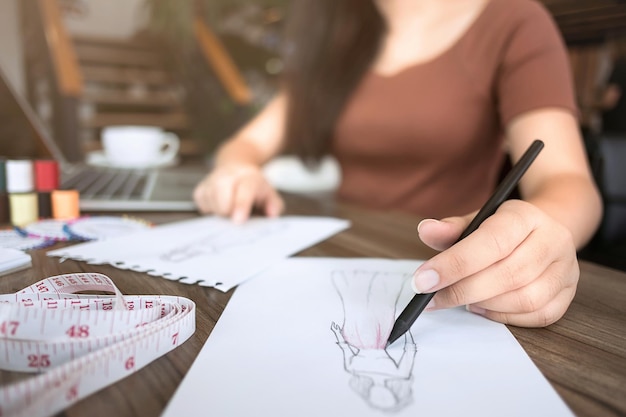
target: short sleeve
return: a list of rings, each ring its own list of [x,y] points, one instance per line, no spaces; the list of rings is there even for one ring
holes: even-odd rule
[[[535,2],[525,2],[526,6],[517,17],[515,28],[509,34],[498,76],[497,89],[498,103],[502,122],[505,126],[516,116],[522,113],[545,107],[560,107],[571,111],[574,115],[579,116],[574,93],[571,69],[566,48],[558,29],[548,11],[541,5]]]

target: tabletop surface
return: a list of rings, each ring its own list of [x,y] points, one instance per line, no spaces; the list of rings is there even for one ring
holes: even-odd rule
[[[539,329],[509,328],[534,362],[577,416],[626,416],[626,273],[581,261],[581,275],[576,297],[565,316],[552,326]],[[92,417],[159,416],[170,399],[208,337],[236,288],[226,293],[213,289],[179,283],[137,272],[122,270],[106,265],[93,265],[71,260],[60,263],[58,258],[47,257],[45,252],[58,246],[32,252],[33,268],[0,277],[0,293],[13,293],[46,277],[73,272],[98,272],[109,276],[124,294],[163,294],[187,297],[197,303],[196,332],[187,342],[128,377],[82,400],[58,415],[75,417],[88,415]],[[338,203],[324,197],[310,199],[287,195],[287,214],[297,214],[331,216],[352,220],[350,228],[302,252],[296,256],[375,257],[398,259],[426,259],[435,253],[419,242],[416,231],[419,218],[399,213],[370,211]],[[198,215],[191,213],[140,213],[136,215],[159,224],[191,218]],[[4,385],[28,376],[0,370],[0,384]]]

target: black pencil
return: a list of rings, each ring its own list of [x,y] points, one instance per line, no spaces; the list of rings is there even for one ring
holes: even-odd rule
[[[495,213],[498,208],[508,197],[543,147],[544,143],[540,140],[535,140],[516,164],[515,164],[496,189],[494,193],[480,210],[460,236],[457,242],[465,238],[477,229],[483,221]],[[415,321],[433,297],[436,292],[430,293],[416,294],[397,318],[388,339],[386,346],[388,346],[409,330]]]

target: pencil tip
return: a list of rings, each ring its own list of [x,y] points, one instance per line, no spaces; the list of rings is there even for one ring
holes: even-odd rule
[[[394,342],[398,339],[401,334],[397,334],[399,333],[396,331],[392,331],[387,341],[386,346],[385,348],[389,347]]]

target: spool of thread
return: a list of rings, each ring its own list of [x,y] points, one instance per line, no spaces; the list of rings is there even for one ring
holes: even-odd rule
[[[36,160],[34,163],[35,190],[38,191],[48,192],[59,188],[59,167],[57,162],[53,160]]]
[[[7,160],[5,165],[6,173],[6,189],[8,193],[28,193],[34,191],[33,164],[31,160]]]
[[[54,190],[51,192],[52,210],[53,218],[61,220],[68,220],[77,218],[80,216],[79,201],[79,194],[77,190]]]
[[[38,220],[38,210],[37,195],[34,193],[15,193],[9,194],[10,216],[11,225],[19,226],[24,226]]]
[[[38,202],[38,210],[39,218],[49,218],[53,215],[52,211],[52,207],[51,192],[40,192],[37,194]]]
[[[8,194],[0,192],[0,224],[8,224],[10,221],[10,212],[9,205]]]
[[[6,166],[6,161],[4,158],[0,158],[0,193],[2,193],[6,192],[6,171],[5,164]]]

